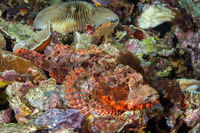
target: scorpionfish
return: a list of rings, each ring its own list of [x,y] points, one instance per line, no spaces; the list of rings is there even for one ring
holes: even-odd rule
[[[64,83],[65,89],[66,99],[69,106],[75,109],[79,110],[80,113],[87,115],[87,114],[96,113],[101,116],[112,115],[118,115],[125,111],[130,110],[134,110],[152,107],[155,103],[158,103],[159,96],[156,90],[149,86],[143,83],[143,76],[135,70],[129,66],[121,64],[114,56],[110,55],[94,46],[92,46],[86,50],[87,49],[80,49],[76,50],[72,47],[67,45],[58,45],[53,46],[47,46],[44,51],[44,54],[42,54],[32,50],[22,49],[22,48],[15,50],[15,53],[20,56],[28,59],[40,67],[49,72],[50,76],[56,79],[57,83],[58,82]]]

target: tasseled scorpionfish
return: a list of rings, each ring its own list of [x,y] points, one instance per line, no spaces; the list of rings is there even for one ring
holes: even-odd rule
[[[158,98],[159,96],[156,90],[147,85],[143,85],[143,78],[141,74],[137,72],[128,65],[123,65],[112,56],[103,51],[93,47],[87,50],[81,49],[75,50],[71,47],[67,45],[58,45],[54,46],[47,46],[43,54],[30,50],[20,48],[22,49],[15,50],[15,53],[20,56],[26,58],[30,60],[40,67],[49,72],[50,76],[54,78],[59,82],[64,83],[67,102],[68,102],[70,107],[77,109],[83,114],[89,114],[95,112],[99,115],[103,116],[108,115],[118,115],[127,110],[134,110],[146,108],[150,108],[154,104],[158,102]]]

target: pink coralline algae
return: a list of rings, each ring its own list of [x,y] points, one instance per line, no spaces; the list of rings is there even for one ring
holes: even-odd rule
[[[2,75],[1,73],[0,77],[7,81],[14,81],[18,78],[16,77],[19,77],[20,74],[15,72],[14,70],[9,70],[11,71],[4,70],[6,71],[2,72]]]
[[[183,120],[187,125],[188,126],[192,127],[198,123],[200,122],[200,118],[199,113],[200,113],[200,109],[194,109],[196,110],[191,109],[185,112],[186,117],[184,118],[183,119]]]
[[[37,118],[35,119],[34,123],[37,125],[46,125],[48,128],[53,130],[57,128],[61,128],[66,127],[75,129],[77,128],[81,128],[81,124],[83,117],[84,116],[77,111],[79,110],[70,109],[64,110],[66,111],[59,109],[50,109]]]
[[[12,109],[11,108],[7,108],[9,109],[3,110],[0,112],[0,123],[9,123],[11,120],[11,113]]]
[[[177,28],[175,32],[175,34],[177,37],[179,41],[179,47],[184,50],[189,52],[191,54],[192,64],[193,67],[195,72],[198,73],[195,75],[199,75],[200,73],[200,40],[199,38],[200,30],[196,31],[197,32],[193,32],[187,31],[189,32],[184,32],[184,31],[178,28]]]
[[[118,115],[127,110],[135,110],[140,109],[149,108],[156,103],[158,103],[158,98],[159,96],[156,90],[152,88],[148,85],[143,85],[143,76],[127,65],[123,65],[112,56],[94,46],[89,47],[88,50],[82,49],[75,50],[71,47],[67,45],[58,45],[49,47],[44,51],[44,54],[39,53],[31,50],[21,49],[16,50],[15,53],[34,62],[35,64],[49,72],[51,77],[55,78],[57,82],[64,82],[65,86],[65,92],[67,101],[69,106],[80,111],[80,113],[87,115],[94,111],[98,114],[103,116],[106,115]]]

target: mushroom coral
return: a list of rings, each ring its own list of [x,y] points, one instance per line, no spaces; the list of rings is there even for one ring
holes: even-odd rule
[[[98,25],[106,21],[112,22],[116,22],[113,28],[118,24],[119,20],[118,16],[111,11],[109,9],[98,6],[96,7],[86,2],[82,1],[72,1],[70,2],[60,3],[46,8],[38,13],[34,21],[34,25],[36,29],[41,29],[45,28],[48,23],[48,19],[52,25],[53,29],[53,30],[58,31],[56,32],[63,33],[77,31],[83,31],[87,24],[94,25]]]

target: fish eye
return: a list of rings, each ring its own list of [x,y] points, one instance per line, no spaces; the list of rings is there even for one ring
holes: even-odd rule
[[[128,77],[126,80],[126,82],[129,82],[130,81]]]

